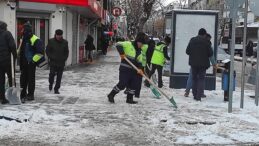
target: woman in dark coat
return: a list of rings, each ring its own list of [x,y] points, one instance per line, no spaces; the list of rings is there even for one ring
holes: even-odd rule
[[[94,40],[92,36],[88,34],[87,37],[87,38],[84,43],[85,43],[85,47],[86,57],[86,61],[90,60],[91,63],[93,60],[93,50],[95,50],[95,47],[93,43]]]

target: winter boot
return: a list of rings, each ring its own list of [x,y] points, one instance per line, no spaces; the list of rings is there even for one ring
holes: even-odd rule
[[[224,101],[227,102],[229,101],[228,97],[224,97]]]
[[[59,90],[55,90],[54,93],[55,94],[60,94]]]
[[[163,83],[158,83],[158,88],[162,88],[163,87]]]
[[[208,97],[204,94],[203,93],[201,97],[203,98],[205,98]]]
[[[10,102],[4,98],[1,102],[1,104],[8,104]]]
[[[29,101],[33,101],[35,99],[34,96],[35,95],[29,95],[25,98]]]
[[[49,86],[49,91],[52,91],[53,85],[51,83]]]
[[[26,99],[24,98],[26,97],[23,97],[22,96],[21,101],[24,105]]]
[[[125,89],[124,94],[128,94],[129,90],[127,87],[126,90]]]
[[[137,101],[133,101],[133,95],[131,94],[127,94],[127,98],[126,103],[131,104],[137,104],[138,102]]]
[[[22,103],[25,103],[26,98],[27,94],[25,92],[21,92],[20,97]]]
[[[107,98],[108,96],[108,101],[111,103],[115,103],[114,99],[115,95],[119,92],[117,92],[114,90],[113,90],[108,94]]]
[[[185,94],[184,95],[185,97],[189,97],[190,90],[185,90]]]
[[[0,93],[0,98],[1,104],[8,104],[10,102],[5,98],[5,94],[4,93]]]

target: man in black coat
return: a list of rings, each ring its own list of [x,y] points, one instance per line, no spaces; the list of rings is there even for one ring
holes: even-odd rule
[[[55,37],[49,40],[48,44],[46,48],[46,53],[49,59],[50,70],[49,77],[49,90],[51,91],[53,87],[54,79],[55,75],[57,75],[56,83],[54,89],[54,93],[56,94],[60,94],[59,91],[60,86],[64,68],[66,60],[67,60],[69,53],[68,44],[67,40],[63,39],[63,31],[59,29],[58,28],[55,32]]]
[[[195,100],[200,101],[203,93],[204,91],[204,87],[206,71],[210,66],[210,62],[209,59],[213,54],[213,52],[210,43],[206,38],[206,34],[207,34],[206,30],[203,28],[202,27],[199,31],[198,36],[191,38],[186,50],[186,54],[189,55],[189,65],[191,66],[192,72],[192,79],[193,83],[192,88],[193,95]]]
[[[7,25],[5,22],[1,21],[0,22],[0,101],[3,105],[4,104],[8,103],[8,100],[6,100],[5,95],[5,74],[11,74],[11,53],[12,53],[14,60],[14,62],[17,56],[16,49],[16,45],[14,39],[12,35],[8,30],[7,32]],[[9,86],[12,86],[12,82],[9,82]]]

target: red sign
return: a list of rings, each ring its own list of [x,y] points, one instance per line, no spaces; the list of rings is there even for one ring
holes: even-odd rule
[[[112,10],[112,12],[113,16],[117,17],[121,15],[122,11],[121,8],[117,7],[114,7]]]
[[[227,37],[229,36],[229,29],[225,29],[224,32],[224,36]]]
[[[99,16],[99,17],[103,19],[104,18],[103,13],[103,9],[99,3],[98,4],[97,0],[19,0],[22,1],[32,2],[45,3],[55,4],[68,5],[84,7],[87,7],[93,12]]]
[[[57,4],[72,5],[85,7],[90,5],[88,5],[88,0],[20,0],[23,1],[32,2],[47,3]]]
[[[111,36],[114,34],[112,31],[105,31],[104,34]]]

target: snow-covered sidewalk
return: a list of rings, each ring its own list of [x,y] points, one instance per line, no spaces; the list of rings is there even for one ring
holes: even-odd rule
[[[116,51],[110,51],[106,57],[100,57],[94,64],[88,65],[81,65],[64,72],[64,76],[62,81],[61,94],[56,95],[48,91],[48,70],[38,70],[37,73],[36,101],[17,106],[7,105],[0,105],[0,116],[5,116],[29,121],[21,123],[0,119],[0,145],[58,145],[62,146],[67,145],[97,145],[104,146],[109,145],[113,146],[134,145],[148,146],[153,145],[183,145],[188,144],[192,145],[199,144],[224,145],[242,145],[259,143],[259,108],[254,105],[254,100],[247,96],[254,94],[250,91],[246,91],[245,104],[245,109],[239,109],[240,89],[237,89],[234,94],[233,113],[227,113],[227,107],[228,103],[223,102],[223,93],[220,88],[220,79],[217,79],[217,91],[206,91],[207,98],[202,99],[202,102],[196,102],[190,97],[183,97],[184,90],[177,90],[166,87],[162,89],[172,97],[173,95],[179,107],[176,111],[172,106],[165,98],[155,99],[148,88],[143,86],[140,99],[134,99],[140,102],[136,105],[130,105],[125,103],[126,97],[121,91],[115,98],[115,104],[110,104],[107,100],[106,96],[118,81],[118,69],[120,60]],[[165,86],[169,84],[169,78],[163,77]]]

